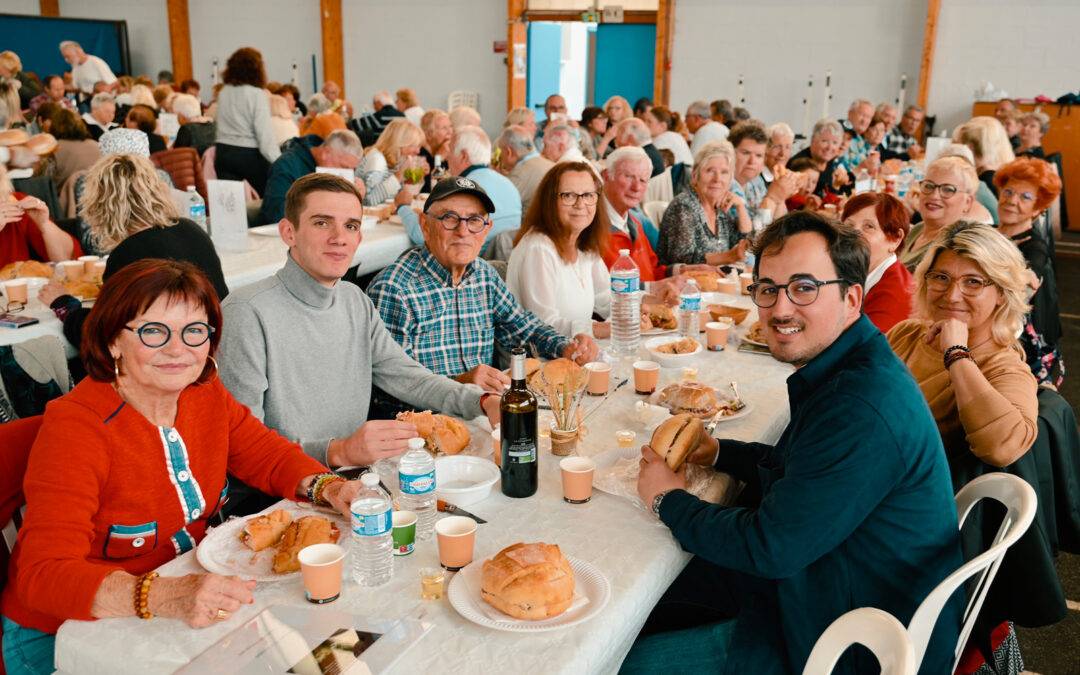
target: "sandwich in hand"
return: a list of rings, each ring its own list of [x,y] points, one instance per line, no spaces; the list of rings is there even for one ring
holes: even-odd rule
[[[714,389],[699,382],[689,381],[670,385],[661,391],[658,402],[661,406],[668,407],[673,415],[686,413],[699,418],[708,418],[713,416],[719,409],[716,393]]]
[[[517,619],[536,620],[557,616],[565,611],[572,603],[575,585],[572,567],[557,545],[542,543],[517,543],[501,551],[483,564],[482,572],[481,595],[484,601],[503,612]]]
[[[416,425],[420,437],[424,438],[426,448],[435,455],[442,453],[450,455],[458,454],[466,448],[470,441],[471,437],[463,422],[447,415],[437,414],[427,411],[419,412],[402,412],[396,416],[399,421],[410,422]]]
[[[671,308],[661,304],[654,304],[646,303],[642,305],[642,310],[647,313],[650,321],[653,327],[663,329],[673,329],[677,328],[677,320],[675,315]]]
[[[249,519],[240,536],[240,540],[247,546],[256,552],[266,549],[277,544],[284,534],[286,529],[292,521],[292,515],[287,511],[279,509],[268,514]]]
[[[706,434],[702,420],[689,414],[683,413],[674,416],[664,421],[654,430],[649,445],[654,452],[664,459],[669,468],[676,471],[680,468],[690,454],[700,445]]]
[[[324,543],[336,543],[340,532],[327,518],[319,516],[304,516],[291,523],[286,529],[279,548],[274,557],[273,567],[274,573],[281,574],[297,571],[300,567],[297,556],[302,549],[308,546]]]

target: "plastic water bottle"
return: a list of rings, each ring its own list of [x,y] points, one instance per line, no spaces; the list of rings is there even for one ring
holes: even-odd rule
[[[641,321],[640,306],[640,270],[629,254],[629,249],[620,249],[620,256],[610,270],[612,300],[612,322],[611,337],[613,350],[618,353],[634,353],[639,346]]]
[[[436,485],[435,462],[432,454],[425,449],[424,438],[413,438],[408,441],[409,449],[400,459],[398,473],[400,493],[399,504],[401,509],[413,511],[417,515],[416,540],[424,540],[430,538],[434,529],[436,505]]]
[[[679,329],[682,336],[698,340],[699,329],[701,298],[701,293],[696,281],[689,277],[680,294],[679,317]]]
[[[392,503],[389,496],[379,485],[379,477],[370,471],[361,477],[363,487],[350,506],[353,537],[352,563],[354,580],[361,586],[378,586],[388,582],[393,574],[392,535]]]
[[[194,222],[209,235],[206,213],[206,206],[205,202],[196,190],[195,186],[188,186],[187,191],[189,203],[188,208],[188,218]]]

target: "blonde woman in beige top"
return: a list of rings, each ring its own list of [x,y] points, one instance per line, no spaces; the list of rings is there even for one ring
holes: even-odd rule
[[[991,227],[963,219],[943,231],[930,245],[916,272],[916,318],[899,323],[886,335],[895,353],[907,364],[927,399],[940,431],[954,476],[970,473],[964,470],[975,460],[997,467],[1007,466],[1025,454],[1036,439],[1038,406],[1036,383],[1015,339],[1029,305],[1025,302],[1025,262],[1017,247]]]
[[[974,194],[978,184],[978,177],[973,166],[960,157],[945,157],[934,161],[928,168],[923,180],[917,188],[918,209],[923,221],[913,225],[904,244],[898,253],[899,259],[913,272],[926,253],[929,246],[943,229],[955,223],[968,214],[974,202]]]

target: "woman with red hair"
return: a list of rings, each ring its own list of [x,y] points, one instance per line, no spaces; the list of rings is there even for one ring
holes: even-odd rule
[[[1033,307],[1025,318],[1024,331],[1021,338],[1026,360],[1039,382],[1060,386],[1064,376],[1064,365],[1057,346],[1062,333],[1053,257],[1048,242],[1033,229],[1033,222],[1049,207],[1062,191],[1062,184],[1052,165],[1043,160],[1023,157],[1001,167],[993,178],[999,194],[998,211],[1000,224],[999,231],[1015,243],[1025,258],[1031,275],[1029,285],[1036,290],[1029,301]]]
[[[857,230],[870,247],[870,269],[864,288],[863,312],[884,334],[896,324],[908,318],[912,309],[912,295],[914,288],[912,277],[905,265],[897,259],[896,252],[903,243],[910,228],[908,212],[900,200],[888,194],[868,192],[853,197],[846,203],[842,215],[843,221]]]

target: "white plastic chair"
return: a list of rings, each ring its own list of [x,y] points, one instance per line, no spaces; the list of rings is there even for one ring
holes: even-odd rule
[[[455,108],[461,106],[468,106],[478,111],[478,93],[474,91],[462,90],[451,91],[448,97],[448,103],[447,112],[451,111]]]
[[[887,612],[874,608],[864,607],[849,611],[834,621],[817,640],[804,668],[803,675],[827,675],[831,673],[837,662],[852,644],[860,644],[870,649],[878,660],[882,675],[915,675],[917,669],[915,651],[907,629],[897,619]]]
[[[653,224],[658,230],[669,203],[668,201],[649,201],[642,204],[642,209],[646,216]]]
[[[922,662],[935,624],[943,607],[955,591],[970,578],[979,575],[963,615],[963,624],[954,653],[953,673],[990,587],[1007,550],[1027,531],[1035,516],[1038,498],[1032,487],[1024,480],[1014,475],[998,472],[980,476],[963,487],[956,495],[959,523],[961,527],[974,505],[983,498],[992,498],[1006,506],[1007,512],[989,549],[963,565],[938,585],[918,607],[908,626],[918,665]]]

